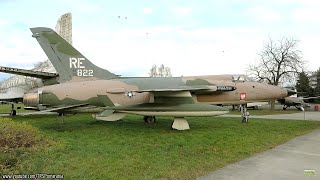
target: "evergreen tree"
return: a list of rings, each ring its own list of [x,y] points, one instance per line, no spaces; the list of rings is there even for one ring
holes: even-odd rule
[[[318,96],[320,95],[320,67],[315,73],[316,85],[314,89],[314,94]]]
[[[300,92],[304,92],[306,93],[305,96],[313,96],[313,90],[311,86],[310,85],[310,81],[309,76],[304,72],[300,72],[302,73],[299,73],[297,82],[296,87],[297,91]]]

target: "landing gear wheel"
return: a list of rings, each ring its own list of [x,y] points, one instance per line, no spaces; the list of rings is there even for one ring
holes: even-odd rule
[[[147,123],[154,123],[156,120],[155,116],[144,116],[144,121]]]
[[[240,105],[240,108],[242,116],[242,123],[248,123],[249,117],[249,112],[247,110],[247,106],[245,103],[244,105]]]
[[[248,117],[246,116],[242,118],[242,123],[248,123]]]
[[[56,118],[56,119],[57,124],[60,118],[62,124],[63,122],[64,124],[64,116],[63,112],[59,112]]]
[[[16,114],[16,110],[11,110],[10,114],[11,116],[15,116]]]

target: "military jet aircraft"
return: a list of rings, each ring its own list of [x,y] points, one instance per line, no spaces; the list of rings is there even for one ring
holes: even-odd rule
[[[320,98],[320,96],[316,96],[318,97],[287,97],[276,100],[283,105],[283,110],[285,110],[289,107],[291,106],[295,106],[298,110],[300,110],[304,111],[304,108],[309,107],[310,107],[310,104],[305,102],[304,100],[311,99],[315,99]]]
[[[91,63],[88,59],[51,29],[49,28],[39,27],[30,29],[38,42],[59,74],[58,79],[64,83],[41,87],[25,94],[23,98],[23,103],[27,106],[26,109],[35,109],[41,111],[37,113],[50,112],[57,112],[61,115],[68,113],[73,113],[86,112],[95,113],[95,118],[99,120],[111,121],[115,121],[124,117],[128,114],[143,115],[146,122],[155,122],[155,116],[170,116],[174,117],[174,121],[172,125],[172,129],[183,130],[189,129],[189,123],[183,118],[193,116],[212,116],[219,115],[229,112],[224,108],[215,105],[234,104],[238,104],[242,105],[243,122],[247,122],[248,118],[245,104],[249,102],[258,101],[266,101],[278,99],[286,97],[291,92],[286,89],[275,86],[254,82],[245,76],[241,75],[217,75],[201,76],[153,78],[149,77],[120,77]]]

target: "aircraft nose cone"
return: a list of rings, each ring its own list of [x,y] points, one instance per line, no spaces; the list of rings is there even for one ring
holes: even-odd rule
[[[287,96],[290,96],[296,94],[297,92],[293,90],[287,89],[286,88],[287,92]]]

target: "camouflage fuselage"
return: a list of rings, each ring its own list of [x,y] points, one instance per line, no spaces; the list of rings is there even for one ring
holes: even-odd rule
[[[192,77],[158,78],[123,78],[108,80],[79,81],[47,86],[38,89],[37,92],[27,94],[24,98],[24,102],[26,106],[33,106],[44,105],[48,107],[68,104],[69,105],[83,103],[87,103],[93,106],[102,107],[124,105],[133,105],[145,103],[172,104],[180,103],[189,104],[197,103],[216,104],[244,104],[248,102],[259,101],[266,101],[278,99],[287,96],[287,92],[285,89],[275,86],[254,82],[239,82],[229,79],[217,78],[217,76],[195,76]],[[165,92],[153,92],[152,89],[162,89],[180,87],[193,87],[202,85],[209,86],[230,86],[235,87],[235,90],[227,91],[215,91],[211,92],[205,91],[201,93],[197,92],[187,91],[175,93],[171,91],[170,96]]]

